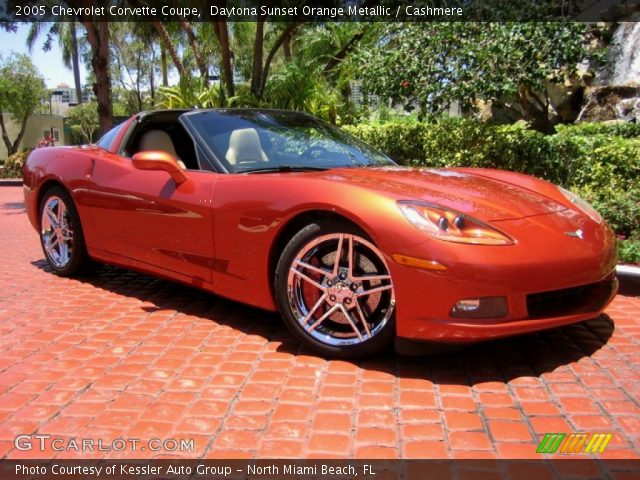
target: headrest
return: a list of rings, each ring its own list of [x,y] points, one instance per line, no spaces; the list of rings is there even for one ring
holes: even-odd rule
[[[163,151],[170,154],[177,159],[178,157],[171,139],[169,135],[165,131],[159,130],[151,130],[143,134],[139,142],[139,151]]]
[[[257,132],[254,128],[247,128],[235,130],[231,133],[229,140],[229,146],[226,154],[226,158],[233,166],[244,161],[269,161],[262,148],[259,136]]]

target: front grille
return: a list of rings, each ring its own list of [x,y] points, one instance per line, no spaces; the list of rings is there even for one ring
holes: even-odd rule
[[[534,319],[560,316],[598,311],[605,305],[615,287],[615,281],[612,277],[603,281],[581,286],[559,290],[550,291],[532,294],[527,295],[527,306],[529,318]]]

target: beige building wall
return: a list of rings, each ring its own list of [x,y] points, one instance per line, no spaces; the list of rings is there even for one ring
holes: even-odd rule
[[[28,118],[23,138],[20,145],[18,151],[28,148],[32,148],[36,146],[41,139],[53,129],[54,138],[56,138],[55,145],[65,145],[64,128],[63,117],[54,115],[33,114]],[[11,114],[4,113],[3,116],[5,124],[10,139],[14,141],[19,132],[19,125],[13,118]],[[7,156],[7,149],[4,142],[0,137],[0,162],[6,160]]]

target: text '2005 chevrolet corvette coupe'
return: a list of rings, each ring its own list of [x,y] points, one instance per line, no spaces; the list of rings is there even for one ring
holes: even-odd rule
[[[35,149],[25,162],[24,189],[29,219],[39,233],[44,253],[53,271],[61,275],[76,275],[93,262],[113,264],[176,280],[246,304],[279,312],[292,332],[308,346],[327,355],[347,357],[374,353],[393,341],[407,351],[418,342],[466,343],[539,330],[584,320],[599,315],[617,291],[615,237],[596,211],[574,194],[544,181],[518,173],[470,168],[430,169],[400,167],[365,144],[306,114],[273,110],[233,109],[226,110],[158,111],[141,113],[113,129],[94,145]]]

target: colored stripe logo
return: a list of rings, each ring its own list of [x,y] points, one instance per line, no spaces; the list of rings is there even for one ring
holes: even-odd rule
[[[536,452],[543,454],[554,454],[559,453],[564,454],[587,453],[595,454],[596,453],[603,453],[611,439],[613,435],[609,433],[598,433],[594,434],[584,433],[574,433],[570,434],[560,433],[546,433],[537,448]]]

